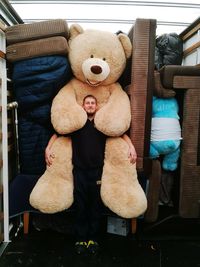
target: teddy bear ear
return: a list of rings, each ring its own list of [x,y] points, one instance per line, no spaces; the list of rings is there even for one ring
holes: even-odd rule
[[[70,35],[70,39],[72,39],[76,37],[78,35],[84,32],[84,31],[80,25],[78,24],[72,24],[69,31]]]
[[[131,56],[132,50],[132,45],[129,38],[126,34],[121,33],[117,35],[118,38],[122,45],[127,59]]]

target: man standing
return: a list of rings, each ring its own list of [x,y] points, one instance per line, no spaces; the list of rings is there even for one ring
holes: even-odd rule
[[[100,184],[99,182],[101,179],[104,161],[104,156],[106,136],[95,128],[94,123],[94,116],[98,107],[96,97],[89,95],[83,99],[83,109],[87,112],[88,118],[86,123],[83,128],[71,134],[72,142],[72,156],[74,183],[74,196],[75,218],[75,234],[77,241],[75,245],[77,253],[83,253],[86,249],[95,254],[98,251],[99,247],[97,242],[100,224],[100,219],[102,212],[102,204],[100,196]]]
[[[87,114],[88,118],[84,126],[80,129],[70,134],[72,141],[72,156],[74,184],[74,200],[75,216],[74,229],[76,241],[75,246],[76,252],[79,254],[83,254],[88,251],[93,254],[97,253],[99,249],[98,238],[100,225],[100,221],[102,213],[102,203],[100,195],[100,182],[103,170],[105,146],[107,136],[95,128],[94,119],[95,114],[98,108],[97,99],[92,95],[87,95],[83,100],[83,107]],[[51,147],[58,135],[54,134],[49,142],[45,152],[45,156],[47,165],[51,165],[54,156],[51,152]],[[127,155],[130,159],[131,164],[135,162],[137,157],[136,152],[132,143],[128,136],[124,134],[122,137],[129,145],[129,154]]]

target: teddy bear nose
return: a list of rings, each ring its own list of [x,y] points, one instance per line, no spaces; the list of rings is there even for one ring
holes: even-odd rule
[[[91,72],[95,74],[100,74],[102,72],[102,68],[101,67],[97,65],[93,65],[91,68]]]

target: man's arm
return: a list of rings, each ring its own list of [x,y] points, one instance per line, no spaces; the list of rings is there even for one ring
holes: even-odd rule
[[[133,164],[135,163],[137,158],[137,154],[134,146],[133,145],[131,139],[127,136],[129,135],[123,134],[122,137],[126,142],[127,143],[129,147],[128,156],[130,158],[130,162]]]
[[[57,134],[53,134],[49,141],[47,146],[45,150],[45,160],[47,165],[50,166],[52,163],[53,158],[55,158],[55,155],[51,152],[51,148],[54,142],[58,137]]]

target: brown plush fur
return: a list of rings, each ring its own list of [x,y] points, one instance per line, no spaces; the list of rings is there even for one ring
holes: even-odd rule
[[[129,129],[131,119],[130,110],[130,103],[127,95],[122,89],[120,85],[116,82],[125,68],[126,60],[131,54],[131,43],[127,36],[123,34],[117,36],[111,33],[91,30],[85,31],[78,25],[73,25],[70,31],[71,33],[69,57],[72,69],[75,76],[67,85],[62,88],[54,99],[52,106],[51,115],[52,123],[56,131],[61,134],[68,134],[83,127],[87,119],[86,113],[82,107],[83,98],[87,95],[94,95],[97,99],[99,108],[95,115],[94,122],[97,129],[109,136],[106,144],[105,157],[102,179],[101,192],[101,196],[104,204],[117,214],[126,218],[136,217],[145,211],[147,204],[145,195],[137,180],[136,165],[131,164],[128,158],[128,145],[120,136]],[[30,204],[44,212],[53,213],[69,207],[73,201],[73,187],[71,159],[71,145],[68,137],[66,144],[63,137],[59,137],[55,142],[53,147],[55,156],[52,166],[46,170],[44,174],[39,180],[32,192],[30,198]],[[91,66],[95,66],[95,70],[97,65],[103,72],[97,73],[91,71]]]

